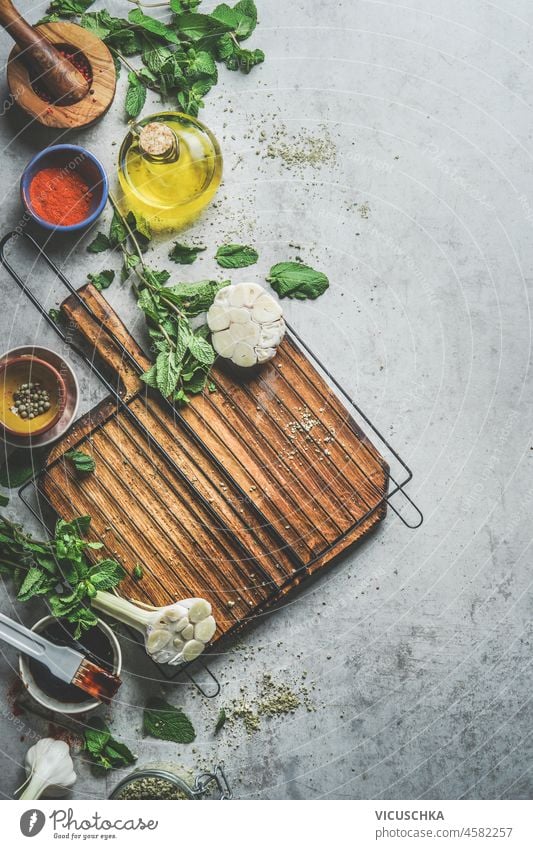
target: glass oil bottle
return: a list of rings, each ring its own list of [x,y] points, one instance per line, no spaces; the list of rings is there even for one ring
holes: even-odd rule
[[[178,230],[194,221],[202,210],[212,199],[220,184],[222,173],[222,158],[219,145],[211,131],[195,118],[178,112],[166,111],[148,117],[132,126],[122,144],[119,155],[119,179],[122,190],[125,212],[130,210],[146,219],[154,231]]]

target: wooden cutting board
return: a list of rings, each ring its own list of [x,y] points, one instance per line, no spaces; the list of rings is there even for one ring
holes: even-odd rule
[[[67,437],[54,446],[39,487],[58,515],[67,519],[86,513],[93,517],[91,537],[103,541],[105,548],[98,554],[118,558],[130,575],[137,562],[143,566],[144,577],[138,583],[127,577],[118,590],[123,596],[160,606],[185,597],[203,596],[212,603],[217,625],[216,641],[241,628],[296,587],[304,578],[329,566],[341,554],[374,529],[385,516],[389,468],[293,338],[288,333],[273,361],[243,380],[217,367],[212,372],[217,391],[197,397],[186,408],[175,411],[139,380],[138,373],[105,329],[110,330],[145,371],[150,362],[99,292],[87,285],[78,293],[97,320],[72,296],[61,305],[72,329],[79,332],[128,406],[129,414],[112,399],[105,400],[76,424]],[[75,444],[96,459],[96,472],[80,479],[63,454]]]

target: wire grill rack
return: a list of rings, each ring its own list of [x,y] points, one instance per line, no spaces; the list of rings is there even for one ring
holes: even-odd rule
[[[289,524],[281,525],[269,500],[254,500],[245,486],[246,468],[241,456],[238,475],[216,450],[218,434],[207,432],[204,421],[185,414],[154,394],[140,382],[131,393],[110,377],[109,372],[71,329],[58,325],[9,259],[6,248],[14,237],[23,238],[67,291],[73,311],[87,319],[101,338],[113,348],[123,366],[137,378],[146,370],[146,359],[140,349],[132,348],[89,299],[81,295],[30,234],[8,233],[0,243],[0,260],[10,275],[61,340],[71,349],[99,380],[113,403],[104,402],[105,413],[96,417],[80,439],[68,447],[78,448],[89,443],[104,477],[113,474],[108,457],[109,441],[119,442],[121,451],[127,443],[136,458],[140,473],[162,459],[165,472],[159,475],[169,493],[186,506],[186,498],[197,506],[191,511],[193,530],[180,523],[180,533],[190,535],[191,551],[204,539],[203,557],[220,593],[226,596],[228,581],[225,569],[233,569],[235,601],[229,611],[226,635],[235,634],[246,622],[278,601],[289,590],[341,549],[357,532],[383,517],[388,506],[407,527],[417,528],[424,517],[404,489],[413,476],[409,468],[385,438],[293,329],[288,327],[287,356],[291,375],[305,380],[302,358],[307,356],[329,388],[328,409],[337,410],[342,405],[347,446],[356,436],[359,448],[350,454],[349,463],[335,470],[333,485],[325,470],[315,474],[331,489],[329,516],[307,533],[316,538],[314,544],[305,544],[309,516],[303,514],[310,504],[317,511],[316,497],[310,489],[305,508],[298,498],[299,489],[288,486],[286,495],[292,511]],[[44,512],[48,507],[51,515],[58,513],[58,503],[68,505],[75,487],[80,489],[61,453],[18,491],[27,508],[50,531]],[[193,464],[196,451],[201,453],[211,473],[224,482],[226,509],[222,512],[197,484],[183,462],[183,446],[189,445]],[[250,411],[256,406],[257,396],[245,383],[235,390],[223,374],[217,376],[218,400],[205,403],[232,405],[232,398],[238,390],[241,405]],[[296,393],[281,369],[276,374],[277,401],[286,417],[291,414],[289,401]],[[83,486],[89,512],[98,513],[98,498],[90,483]],[[124,531],[114,523],[114,542],[126,551],[129,545]],[[168,437],[177,425],[182,437],[182,454],[173,447]],[[223,544],[224,558],[212,553],[214,537]],[[239,521],[247,521],[245,542],[235,528]],[[131,484],[132,513],[140,495]],[[165,536],[165,521],[155,518],[159,533]],[[282,440],[281,428],[273,422],[274,439]],[[258,386],[266,401],[273,387]],[[161,492],[154,488],[149,497],[162,500]],[[286,463],[283,472],[291,481],[293,472]],[[285,531],[294,525],[297,543]],[[270,541],[271,551],[264,553],[265,533]],[[235,413],[236,432],[243,424]],[[172,677],[168,670],[158,667],[165,676]],[[105,480],[98,480],[97,485],[106,487]],[[143,479],[150,490],[148,474]],[[275,551],[276,569],[271,563]],[[359,483],[354,489],[353,475]]]

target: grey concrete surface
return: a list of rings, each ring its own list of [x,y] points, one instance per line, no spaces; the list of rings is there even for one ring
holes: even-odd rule
[[[219,137],[225,154],[225,177],[217,201],[189,233],[210,247],[194,267],[183,269],[182,280],[219,273],[212,257],[216,246],[228,238],[256,244],[260,263],[231,277],[261,281],[272,263],[298,255],[330,274],[332,286],[321,301],[286,305],[290,319],[414,470],[410,492],[425,514],[423,527],[411,532],[391,512],[377,534],[284,609],[264,617],[236,648],[210,663],[223,687],[217,700],[203,700],[188,682],[162,684],[136,647],[124,640],[126,675],[120,698],[103,715],[138,754],[138,764],[169,760],[196,768],[223,758],[237,798],[530,798],[532,794],[531,701],[531,607],[532,403],[530,303],[533,223],[531,5],[525,0],[380,1],[376,0],[258,0],[261,22],[252,44],[265,48],[266,62],[247,77],[221,72],[221,83],[207,98],[202,117]],[[59,136],[28,128],[15,108],[7,108],[0,122],[2,232],[19,222],[18,180],[23,166],[36,150]],[[21,761],[33,733],[47,733],[47,723],[32,716],[12,717],[8,694],[14,680],[15,652],[1,649],[0,792],[9,799],[21,780]],[[242,694],[253,703],[265,673],[299,691],[307,681],[308,701],[286,717],[262,718],[260,730],[248,735],[240,720],[213,736],[218,711]],[[154,691],[186,709],[197,728],[197,742],[186,748],[141,737],[142,705]],[[1,348],[36,339],[55,342],[1,271]],[[117,148],[123,133],[124,78],[111,111],[99,125],[72,137],[101,156],[113,178]],[[89,237],[49,246],[75,284],[110,260],[85,253]],[[123,773],[98,778],[78,752],[76,798],[103,798]],[[142,324],[127,286],[115,283],[108,298],[142,339]],[[31,623],[46,607],[14,605],[8,583],[2,591],[3,607]],[[102,393],[78,364],[86,410]],[[310,139],[327,141],[319,162],[301,161]],[[28,513],[13,495],[7,513],[29,523]],[[57,294],[39,272],[32,274],[53,301]],[[20,3],[34,21],[46,7]],[[9,38],[0,34],[2,57],[7,56]],[[126,0],[108,5],[125,14]],[[155,248],[162,263],[168,245]]]

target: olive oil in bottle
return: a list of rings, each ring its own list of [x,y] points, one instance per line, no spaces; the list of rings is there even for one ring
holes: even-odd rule
[[[222,157],[218,143],[211,131],[195,118],[181,113],[169,111],[150,116],[131,127],[121,146],[119,157],[119,176],[125,208],[144,217],[155,231],[176,230],[192,222],[210,201],[219,187],[222,174]]]

